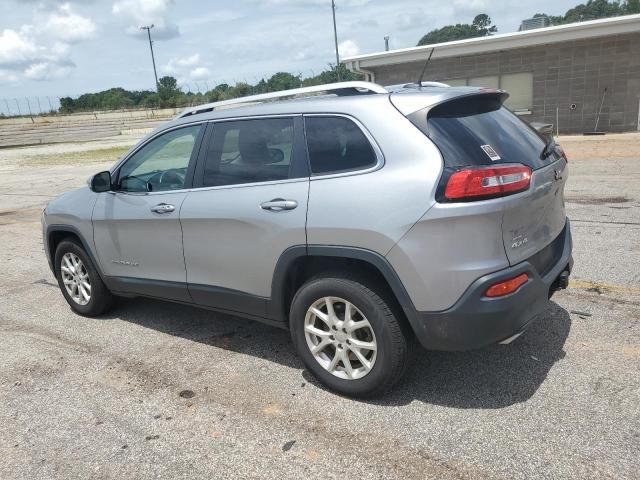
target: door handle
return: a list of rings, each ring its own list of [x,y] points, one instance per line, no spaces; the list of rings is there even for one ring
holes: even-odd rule
[[[298,205],[297,201],[293,200],[288,200],[277,198],[270,201],[264,202],[260,205],[262,209],[277,212],[285,210],[290,210],[295,209]]]
[[[175,206],[173,205],[168,204],[164,203],[161,203],[152,207],[151,206],[151,211],[155,213],[161,214],[168,213],[175,211]]]

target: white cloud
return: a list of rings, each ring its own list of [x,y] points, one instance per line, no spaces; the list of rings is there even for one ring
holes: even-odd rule
[[[338,46],[338,50],[341,58],[354,56],[360,54],[360,49],[356,42],[352,40],[346,40],[339,43]]]
[[[170,75],[176,74],[180,74],[184,72],[190,67],[195,67],[199,63],[200,59],[200,55],[197,53],[186,57],[171,58],[167,63],[162,69],[163,72]]]
[[[0,69],[0,82],[9,82],[14,83],[18,81],[18,76],[13,72],[9,70],[6,70]]]
[[[395,21],[396,25],[398,29],[405,30],[412,29],[425,24],[425,20],[430,17],[427,16],[422,8],[418,8],[410,11],[406,11],[397,15]]]
[[[113,4],[112,11],[113,14],[123,19],[127,26],[126,30],[128,34],[140,36],[146,32],[140,30],[140,26],[154,25],[152,32],[153,37],[157,39],[166,39],[173,38],[180,35],[179,27],[168,20],[168,10],[170,5],[174,3],[173,0],[118,0]]]
[[[187,81],[187,80],[196,81],[206,80],[211,78],[209,69],[201,64],[200,59],[201,59],[200,54],[196,53],[191,55],[171,58],[168,63],[161,68],[162,74],[170,75],[176,77],[181,84]]]
[[[474,12],[475,14],[482,13],[483,10],[489,8],[489,3],[485,0],[454,0],[453,3],[454,8],[458,11]]]
[[[91,34],[95,28],[90,20],[76,15],[70,10],[69,5],[64,4],[55,12],[47,16],[43,28],[38,30],[34,25],[23,25],[19,30],[5,29],[0,33],[0,68],[2,72],[0,80],[7,81],[18,81],[21,77],[38,81],[62,78],[68,75],[75,66],[70,57],[70,48],[69,43],[60,40],[77,41]],[[73,33],[65,33],[65,29],[76,29]],[[35,22],[40,18],[36,15]]]
[[[44,25],[44,30],[52,36],[69,43],[74,43],[91,37],[96,29],[95,25],[91,19],[74,13],[69,3],[65,3],[59,7],[57,12],[49,14]]]
[[[24,25],[19,32],[14,30],[8,29],[3,30],[0,36],[0,66],[12,67],[27,64],[32,60],[38,56],[38,48],[30,33],[30,27]]]
[[[197,64],[200,60],[200,55],[197,53],[188,57],[176,59],[175,62],[178,66],[187,67],[193,66]]]
[[[74,66],[73,64],[57,63],[55,62],[45,61],[43,62],[35,63],[29,66],[24,72],[25,77],[32,80],[41,81],[61,78],[66,77]]]
[[[205,67],[198,67],[194,69],[188,74],[191,79],[196,81],[201,80],[205,80],[209,78],[210,78],[210,74],[209,70]]]

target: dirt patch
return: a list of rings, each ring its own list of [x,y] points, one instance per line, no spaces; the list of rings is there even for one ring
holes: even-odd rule
[[[557,139],[567,153],[570,163],[573,161],[589,159],[601,159],[606,162],[613,159],[628,158],[636,157],[640,156],[640,134],[635,133],[616,134],[612,134],[600,137],[570,136],[561,136]]]
[[[575,203],[585,205],[596,205],[615,204],[626,203],[632,200],[625,196],[596,197],[580,196],[570,197],[572,196],[566,196],[566,202],[571,203]]]
[[[16,210],[12,210],[0,212],[0,216],[3,220],[0,225],[7,225],[11,223],[34,222],[38,222],[42,209],[40,208],[25,208],[27,209]]]
[[[25,166],[45,166],[89,164],[94,163],[115,162],[128,151],[129,147],[124,146],[116,146],[107,148],[82,151],[48,154],[41,154],[27,157],[20,161],[20,165]]]

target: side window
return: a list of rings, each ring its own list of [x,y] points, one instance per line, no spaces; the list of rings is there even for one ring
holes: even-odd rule
[[[221,186],[288,179],[292,158],[294,134],[292,118],[273,118],[271,119],[241,120],[215,123],[211,143],[208,148],[204,171],[203,186]]]
[[[373,167],[377,161],[376,155],[369,141],[362,131],[353,121],[343,117],[313,117],[305,117],[305,126],[308,149],[312,174],[324,174]]]
[[[201,125],[195,125],[170,131],[154,139],[145,145],[126,161],[120,169],[118,182],[120,191],[137,192],[177,190],[184,188],[187,168]]]

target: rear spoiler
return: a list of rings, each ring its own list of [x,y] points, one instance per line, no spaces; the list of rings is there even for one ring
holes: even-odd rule
[[[502,104],[507,99],[509,95],[506,91],[497,89],[480,87],[432,87],[428,89],[422,89],[418,92],[392,92],[390,96],[391,103],[404,115],[408,116],[418,111],[427,111],[445,103],[464,98],[479,96],[494,95]]]
[[[429,114],[433,111],[438,111],[438,115],[449,116],[459,116],[474,108],[474,103],[479,104],[480,101],[486,108],[486,101],[495,102],[495,109],[500,108],[508,97],[508,93],[502,90],[482,88],[464,89],[465,90],[449,88],[448,90],[456,90],[458,95],[449,95],[444,98],[439,98],[419,108],[420,104],[416,98],[403,98],[408,94],[398,95],[391,94],[390,99],[392,104],[407,118],[417,127],[424,132],[428,132],[428,120]],[[428,99],[421,99],[423,103]]]

